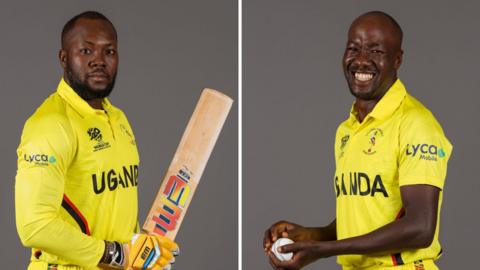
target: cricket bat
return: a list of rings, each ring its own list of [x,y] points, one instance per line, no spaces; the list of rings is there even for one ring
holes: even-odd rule
[[[233,102],[231,98],[218,91],[210,89],[204,89],[186,128],[159,190],[142,228],[147,233],[166,236],[173,240],[177,234],[201,177],[214,146]]]

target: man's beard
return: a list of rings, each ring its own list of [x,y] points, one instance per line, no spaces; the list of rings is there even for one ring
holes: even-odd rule
[[[116,75],[115,73],[110,83],[102,90],[94,90],[87,85],[86,78],[83,82],[70,68],[68,68],[66,73],[68,82],[74,91],[83,99],[87,101],[95,99],[99,99],[104,98],[109,96],[113,89],[115,83]]]
[[[350,92],[355,98],[367,101],[378,99],[377,98],[374,90],[370,90],[370,91],[364,93],[356,92],[353,89],[349,84],[349,88]]]

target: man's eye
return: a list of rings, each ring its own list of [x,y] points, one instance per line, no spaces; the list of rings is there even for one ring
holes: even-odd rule
[[[358,48],[354,47],[347,47],[347,50],[351,52],[357,52],[358,50]]]
[[[383,51],[379,50],[371,50],[371,53],[376,54],[383,54]]]
[[[80,53],[85,54],[91,54],[92,51],[90,49],[86,48],[82,48],[81,50],[80,48]]]
[[[113,49],[107,49],[106,52],[107,55],[115,55],[116,53],[117,52]]]

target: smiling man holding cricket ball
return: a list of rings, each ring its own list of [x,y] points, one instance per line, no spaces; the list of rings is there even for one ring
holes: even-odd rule
[[[397,72],[402,62],[403,52],[401,47],[403,34],[401,28],[395,20],[386,13],[374,11],[362,15],[353,21],[348,32],[348,39],[343,59],[343,68],[350,91],[355,98],[349,118],[338,126],[335,142],[336,172],[334,178],[334,189],[336,193],[336,218],[326,227],[306,227],[286,221],[275,222],[265,233],[263,246],[273,268],[278,270],[289,269],[299,269],[321,258],[338,256],[338,262],[345,270],[362,269],[400,269],[425,270],[438,269],[434,262],[443,253],[438,239],[439,229],[439,216],[448,161],[452,147],[432,113],[408,93],[404,85],[397,77]]]

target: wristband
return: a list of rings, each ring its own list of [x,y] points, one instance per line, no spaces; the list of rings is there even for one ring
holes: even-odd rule
[[[113,268],[122,269],[124,268],[125,264],[124,253],[123,248],[121,244],[115,241],[111,242],[112,241],[105,241],[105,248],[104,253],[100,261],[100,264],[107,265]]]

